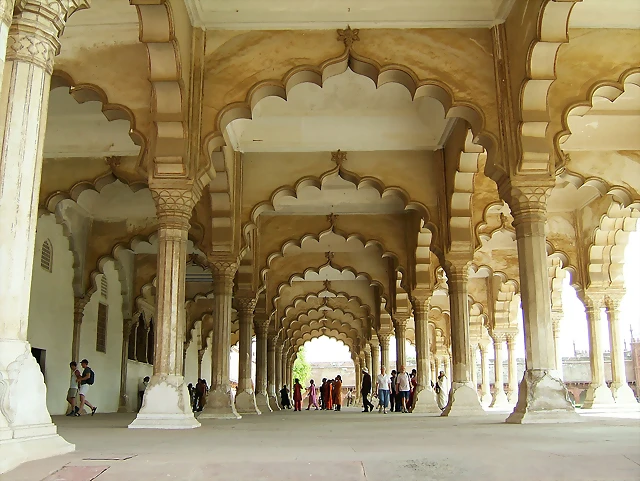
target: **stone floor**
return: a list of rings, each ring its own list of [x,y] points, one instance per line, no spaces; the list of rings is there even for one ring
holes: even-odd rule
[[[188,431],[154,431],[125,429],[134,415],[107,414],[77,418],[54,417],[61,435],[76,445],[76,453],[28,463],[0,477],[0,481],[85,481],[200,480],[229,481],[289,481],[310,480],[351,481],[510,480],[528,481],[555,480],[640,480],[640,422],[638,414],[623,418],[592,413],[577,424],[516,426],[504,424],[505,413],[488,413],[482,418],[461,419],[430,417],[407,414],[364,414],[354,408],[340,412],[280,412],[259,416],[246,416],[240,421],[205,421],[200,429]]]

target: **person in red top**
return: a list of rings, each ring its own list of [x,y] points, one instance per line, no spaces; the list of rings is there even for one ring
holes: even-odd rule
[[[294,384],[293,401],[294,399],[294,411],[301,411],[302,393],[302,387],[299,381],[300,380],[296,378]]]
[[[327,383],[326,391],[327,393],[327,397],[326,410],[333,410],[333,380],[328,380]]]

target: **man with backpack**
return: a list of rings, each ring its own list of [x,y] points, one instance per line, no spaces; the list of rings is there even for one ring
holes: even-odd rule
[[[95,375],[93,371],[89,366],[89,362],[86,358],[81,361],[81,366],[83,369],[81,377],[79,379],[80,386],[79,387],[80,403],[79,407],[76,407],[76,416],[80,416],[80,414],[83,410],[85,403],[91,410],[91,416],[95,414],[97,407],[94,406],[86,399],[90,386],[94,384],[95,380]]]

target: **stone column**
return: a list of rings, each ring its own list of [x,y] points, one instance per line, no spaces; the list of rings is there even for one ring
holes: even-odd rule
[[[256,404],[259,410],[263,413],[272,412],[269,401],[267,374],[267,362],[268,357],[267,346],[267,336],[269,324],[269,319],[254,319],[254,330],[256,334],[256,377],[255,394]]]
[[[492,337],[494,349],[494,390],[490,407],[495,408],[502,408],[508,405],[508,400],[504,390],[503,367],[503,360],[504,362],[503,352],[505,337],[503,333],[493,332],[491,337]]]
[[[602,295],[598,293],[590,292],[583,298],[587,319],[590,352],[589,354],[592,379],[587,391],[582,408],[587,409],[611,406],[615,402],[611,391],[607,385],[605,377],[603,345],[601,335],[603,324],[601,312],[601,307],[604,300]]]
[[[547,260],[545,226],[546,220],[546,201],[554,182],[552,178],[530,181],[520,178],[500,183],[499,188],[501,197],[509,204],[514,219],[513,223],[516,233],[524,324],[526,359],[526,370],[519,386],[518,402],[513,412],[506,420],[510,423],[522,423],[548,420],[557,421],[577,421],[579,418],[569,398],[568,392],[562,380],[557,376],[551,315],[551,304]]]
[[[632,389],[628,385],[626,376],[624,354],[624,343],[621,326],[620,317],[620,302],[624,294],[623,292],[617,292],[613,294],[607,294],[605,301],[605,308],[609,325],[612,379],[611,391],[617,405],[637,405],[637,401]]]
[[[369,342],[371,349],[371,359],[372,383],[376,384],[375,383],[376,377],[380,372],[380,348],[378,339],[375,334]],[[375,389],[375,384],[372,388]]]
[[[257,406],[253,387],[251,374],[252,358],[252,326],[256,301],[255,297],[238,297],[236,300],[238,313],[239,327],[239,369],[238,386],[235,398],[236,411],[240,414],[262,414]]]
[[[37,213],[42,164],[42,154],[48,107],[51,75],[55,56],[60,50],[59,39],[67,19],[76,9],[88,6],[86,1],[46,1],[27,0],[21,2],[21,11],[12,19],[14,3],[6,0],[0,3],[0,59],[5,90],[0,111],[3,128],[0,157],[0,310],[2,317],[0,324],[0,383],[3,387],[0,431],[0,474],[23,462],[74,451],[74,447],[57,435],[56,427],[52,422],[46,406],[46,389],[41,371],[32,355],[27,336]]]
[[[74,317],[73,322],[74,322],[72,342],[72,360],[76,361],[79,365],[80,357],[81,327],[84,314],[84,309],[90,299],[86,296],[79,298],[74,296]]]
[[[442,416],[473,415],[483,414],[484,412],[480,404],[476,389],[473,388],[470,374],[469,311],[468,286],[468,263],[463,260],[457,260],[453,262],[449,261],[446,266],[446,273],[448,278],[451,321],[451,343],[453,368],[451,377],[452,381],[448,404],[442,412]]]
[[[396,368],[399,373],[402,365],[406,367],[406,327],[408,319],[408,316],[397,315],[394,319],[394,325],[396,344]]]
[[[282,374],[283,370],[282,367],[283,363],[282,361],[283,345],[280,341],[279,337],[275,347],[275,377],[276,397],[278,401],[278,405],[282,408],[280,400],[278,394],[283,385]]]
[[[269,404],[273,411],[280,410],[278,395],[279,389],[276,384],[276,344],[280,333],[269,331],[267,339],[267,363],[268,385]]]
[[[451,355],[448,353],[444,356],[443,361],[443,368],[448,379],[452,379],[451,360]]]
[[[475,389],[477,394],[478,379],[477,374],[477,350],[478,342],[472,342],[470,348],[470,364],[472,384]]]
[[[563,370],[562,357],[560,343],[561,325],[561,321],[564,316],[564,312],[561,310],[552,310],[551,313],[554,344],[555,362],[555,366],[559,379],[563,380]]]
[[[431,413],[440,415],[441,411],[438,406],[436,401],[435,392],[431,386],[430,357],[430,349],[428,331],[429,297],[412,297],[412,302],[414,313],[416,343],[417,383],[413,400],[412,412],[421,413]]]
[[[509,389],[507,394],[507,398],[510,404],[516,404],[518,397],[517,365],[516,351],[516,335],[511,333],[506,336],[508,359],[508,379]]]
[[[199,349],[198,352],[198,364],[197,375],[198,379],[202,379],[202,362],[206,349]]]
[[[362,375],[361,365],[358,357],[356,356],[354,361],[355,375],[355,405],[360,405],[361,387]]]
[[[377,374],[372,371],[372,363],[371,348],[369,342],[365,343],[363,350],[364,352],[365,361],[365,365],[372,377],[376,376]]]
[[[234,279],[238,266],[238,258],[231,255],[217,254],[209,257],[213,278],[214,302],[213,318],[214,326],[212,357],[212,372],[211,389],[204,409],[199,418],[207,419],[211,418],[220,419],[240,419],[241,417],[237,412],[232,397],[229,374],[230,356],[230,343],[232,316],[232,298]]]
[[[381,366],[385,367],[386,371],[390,374],[391,368],[389,361],[389,354],[390,334],[385,333],[383,334],[378,334],[378,338],[380,343],[381,359]]]
[[[158,221],[158,240],[156,305],[153,374],[145,393],[142,408],[128,428],[183,429],[199,427],[200,423],[195,420],[190,404],[190,396],[183,376],[181,363],[186,329],[185,294],[187,242],[191,214],[197,198],[191,187],[186,185],[181,187],[163,188],[152,186],[151,191],[156,204]]]
[[[434,358],[432,357],[430,361],[431,379],[434,383],[437,378],[437,374],[439,374],[435,371],[437,370],[436,366],[436,362]]]
[[[488,343],[486,344],[480,343],[481,365],[481,393],[480,397],[482,405],[489,405],[491,402],[491,398],[489,374],[488,347]]]
[[[132,328],[134,324],[134,319],[123,319],[123,335],[122,344],[121,367],[120,390],[119,403],[118,412],[129,412],[128,405],[128,397],[126,388],[128,369],[128,357],[129,341]]]

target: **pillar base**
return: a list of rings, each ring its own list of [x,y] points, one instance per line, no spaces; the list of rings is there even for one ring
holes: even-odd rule
[[[507,393],[507,398],[509,405],[513,405],[517,404],[518,396],[518,391],[517,389],[513,389]]]
[[[442,412],[437,403],[434,390],[430,388],[424,388],[418,392],[417,388],[414,397],[414,402],[411,413],[415,413],[434,414],[441,415]]]
[[[272,412],[268,395],[267,395],[263,393],[256,393],[255,395],[256,405],[261,412],[264,413],[268,413]]]
[[[24,437],[0,440],[0,451],[2,455],[0,458],[0,474],[8,472],[23,463],[69,453],[75,451],[75,445],[67,442],[62,437],[55,433],[56,429],[55,425],[50,424],[49,428],[55,434],[28,436],[26,430],[19,434]],[[38,426],[38,431],[42,430],[45,426]],[[14,433],[17,437],[18,432]]]
[[[612,393],[615,400],[616,405],[633,406],[639,405],[632,389],[626,383],[618,385],[613,384],[611,388]]]
[[[453,382],[449,395],[449,400],[447,405],[441,413],[442,416],[464,416],[483,415],[485,412],[480,404],[476,390],[468,383],[461,383]]]
[[[237,393],[235,399],[235,407],[238,414],[257,414],[260,416],[261,412],[256,403],[256,399],[252,391],[242,391]]]
[[[272,410],[273,411],[277,411],[281,410],[281,406],[279,404],[277,397],[272,395],[269,395],[269,404]]]
[[[512,413],[505,421],[511,424],[580,422],[580,417],[575,410],[565,386],[554,371],[540,370],[526,370],[519,386],[519,393],[518,402]]]
[[[491,394],[489,392],[485,393],[481,393],[479,397],[481,405],[486,406],[488,407],[491,403],[492,402],[492,398]]]
[[[204,409],[198,417],[200,419],[241,419],[242,416],[238,414],[238,413],[231,397],[231,391],[216,390],[214,391],[210,391]]]
[[[142,406],[135,419],[128,427],[132,429],[190,429],[200,427],[200,423],[194,417],[190,404],[190,398],[187,387],[182,376],[159,375],[153,375],[145,392]]]
[[[489,406],[491,408],[502,408],[509,407],[509,402],[508,398],[506,394],[502,389],[493,393],[491,402]]]
[[[606,384],[595,386],[591,383],[588,388],[582,409],[595,409],[613,407],[615,402],[611,389],[608,388]]]

